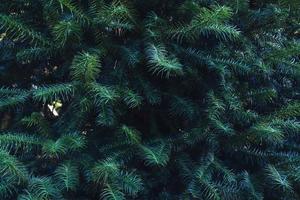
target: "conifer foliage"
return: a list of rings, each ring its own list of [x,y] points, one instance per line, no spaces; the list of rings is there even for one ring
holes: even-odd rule
[[[206,200],[300,200],[300,194],[300,75],[300,5],[298,0],[154,0],[150,1],[130,0],[0,0],[0,199],[11,200],[77,200],[99,199],[108,200],[142,199],[151,200],[199,199]]]

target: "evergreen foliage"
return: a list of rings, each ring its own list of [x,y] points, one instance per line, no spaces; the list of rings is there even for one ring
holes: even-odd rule
[[[117,200],[157,200],[191,199],[210,200],[300,200],[300,194],[300,38],[300,4],[298,0],[154,0],[150,1],[128,0],[0,0],[0,200],[86,200],[90,199]]]

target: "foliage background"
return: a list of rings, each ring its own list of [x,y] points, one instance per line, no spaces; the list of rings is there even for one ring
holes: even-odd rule
[[[299,121],[300,111],[299,79],[300,69],[299,57],[300,53],[300,2],[296,0],[168,0],[139,1],[135,0],[0,0],[0,7],[0,182],[0,199],[36,200],[89,199],[121,200],[126,199],[167,199],[241,200],[276,199],[285,200],[300,199],[300,144],[300,125]]]

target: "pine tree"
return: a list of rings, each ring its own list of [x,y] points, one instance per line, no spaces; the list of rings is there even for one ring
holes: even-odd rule
[[[300,199],[300,94],[300,5],[298,0],[268,0],[259,1],[237,0],[157,0],[149,1],[127,0],[13,0],[2,0],[0,7],[0,199],[36,200],[87,199],[119,200],[128,199],[158,199],[249,200],[256,199],[289,200]]]

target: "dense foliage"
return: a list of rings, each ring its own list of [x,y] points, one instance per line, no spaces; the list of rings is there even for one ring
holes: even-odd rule
[[[63,199],[78,200],[96,199],[113,200],[135,199],[140,200],[187,200],[192,199],[215,200],[287,200],[300,199],[300,66],[300,0],[153,0],[149,1],[135,0],[0,0],[0,200],[59,200]]]

